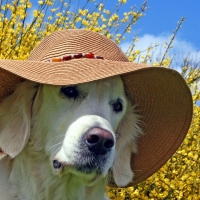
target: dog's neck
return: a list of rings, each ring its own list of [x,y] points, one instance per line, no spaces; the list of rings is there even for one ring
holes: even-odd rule
[[[49,163],[50,162],[48,157],[44,157],[45,153],[41,150],[36,152],[30,151],[31,147],[30,142],[26,147],[17,157],[13,159],[12,164],[12,168],[10,172],[9,183],[12,188],[11,192],[15,199],[20,200],[69,200],[86,200],[85,195],[87,198],[87,200],[97,199],[98,197],[94,194],[103,194],[105,189],[105,183],[106,183],[104,179],[99,180],[96,184],[91,187],[85,186],[78,177],[72,174],[59,175],[54,175],[51,167]],[[99,200],[105,199],[102,195]],[[29,158],[28,160],[23,158]],[[82,197],[82,199],[79,198]]]

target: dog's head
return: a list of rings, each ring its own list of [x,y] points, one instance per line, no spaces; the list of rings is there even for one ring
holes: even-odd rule
[[[49,158],[49,165],[51,165],[53,171],[62,175],[69,173],[75,174],[83,179],[88,184],[92,184],[97,180],[99,176],[105,177],[111,168],[115,182],[119,186],[124,186],[132,180],[133,172],[131,171],[130,162],[132,152],[136,152],[136,145],[135,140],[140,130],[138,125],[139,121],[139,116],[134,113],[134,108],[128,100],[126,96],[121,78],[118,76],[111,78],[73,86],[63,86],[41,85],[27,81],[19,85],[15,92],[4,100],[0,105],[0,148],[13,158],[22,152],[24,148],[28,147],[27,151],[40,151],[45,153],[45,156]]]

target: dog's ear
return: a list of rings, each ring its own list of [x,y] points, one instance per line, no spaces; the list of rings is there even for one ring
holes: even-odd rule
[[[25,145],[28,139],[30,132],[30,126],[31,112],[33,101],[35,97],[38,88],[38,84],[28,81],[24,81],[23,83],[19,84],[14,93],[9,96],[3,100],[0,105],[0,148],[3,152],[11,157],[16,157],[14,156],[18,155]]]
[[[113,166],[112,165],[112,170],[113,178],[117,186],[122,187],[126,186],[127,184],[131,182],[134,175],[134,173],[132,172],[130,164],[131,158],[132,153],[137,153],[137,146],[136,142],[137,138],[142,132],[140,126],[141,121],[140,120],[141,117],[138,114],[134,113],[135,109],[135,105],[134,108],[129,101],[128,103],[127,110],[125,115],[120,123],[116,133],[117,140],[116,145],[116,153]]]

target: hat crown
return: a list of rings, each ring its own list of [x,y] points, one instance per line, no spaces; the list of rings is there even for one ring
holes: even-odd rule
[[[82,29],[78,30],[74,29],[69,29],[67,30],[63,30],[55,32],[46,37],[31,53],[28,60],[37,61],[47,61],[55,57],[71,54],[84,53],[93,52],[95,55],[102,56],[104,59],[116,61],[129,62],[126,56],[118,46],[112,41],[104,36],[94,32],[87,30]]]

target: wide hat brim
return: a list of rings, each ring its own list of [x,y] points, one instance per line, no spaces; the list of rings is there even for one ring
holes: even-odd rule
[[[185,81],[179,73],[174,70],[160,67],[152,67],[142,64],[111,60],[103,59],[105,60],[82,58],[80,59],[75,59],[64,62],[55,63],[36,60],[19,61],[9,60],[0,60],[0,101],[13,92],[17,84],[25,79],[44,84],[61,85],[71,85],[93,81],[119,75],[121,75],[124,85],[126,91],[133,104],[137,104],[137,109],[142,118],[144,135],[138,138],[138,154],[132,154],[131,167],[135,175],[129,186],[134,185],[146,179],[158,170],[175,152],[182,142],[186,135],[190,125],[192,117],[192,100],[191,93]],[[114,182],[110,182],[110,186],[116,186]]]

